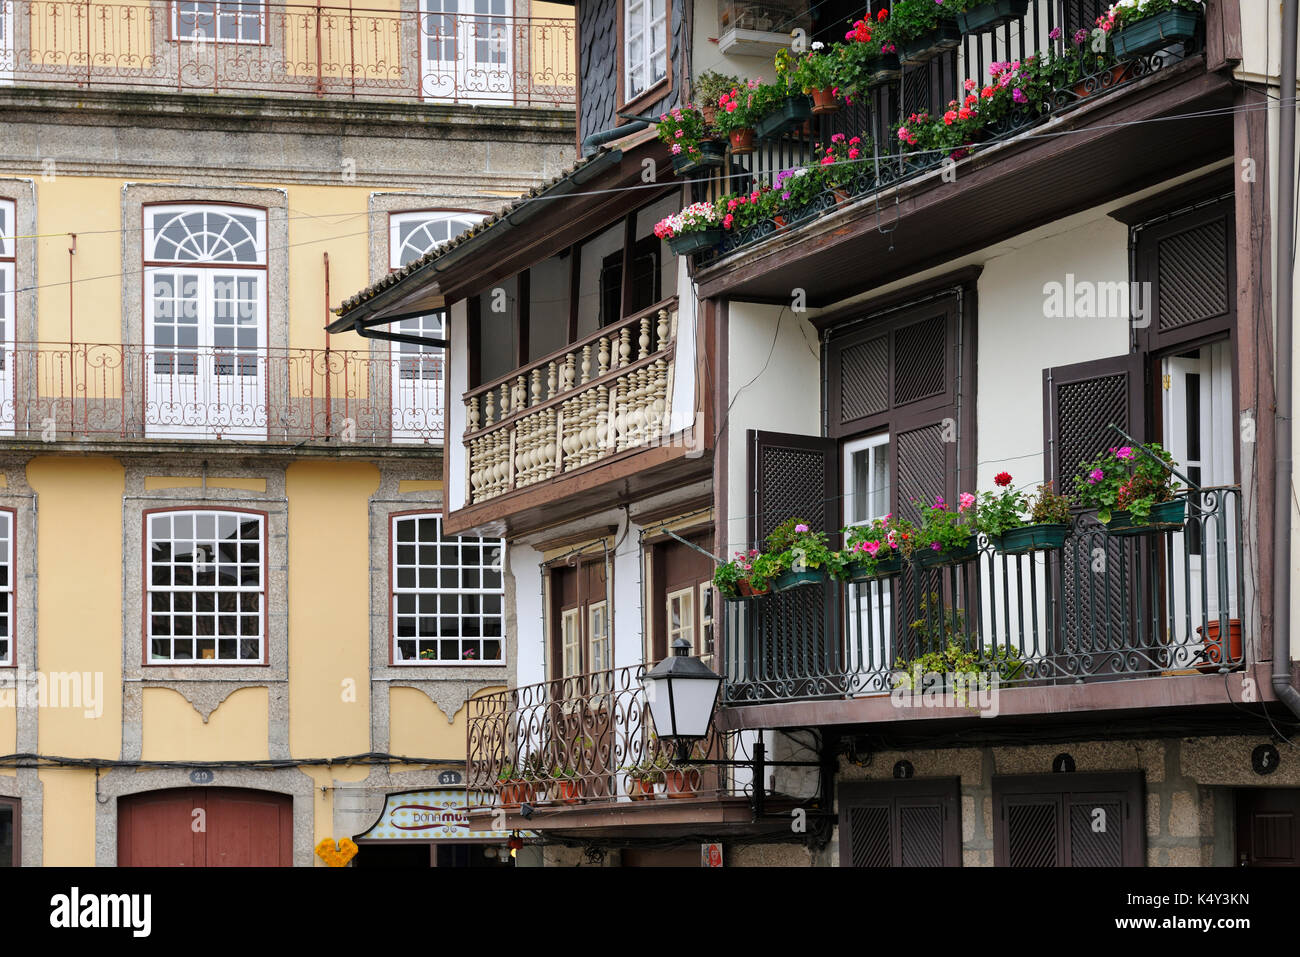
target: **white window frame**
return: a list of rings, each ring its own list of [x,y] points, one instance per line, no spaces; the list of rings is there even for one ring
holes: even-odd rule
[[[561,678],[568,679],[577,677],[583,674],[582,648],[583,638],[581,608],[576,607],[561,611]]]
[[[12,200],[0,198],[0,435],[13,435],[15,427],[15,404],[16,398],[14,372],[17,316],[15,287],[17,279],[16,254],[16,203]],[[0,58],[4,51],[0,43]],[[0,19],[7,14],[0,13]]]
[[[852,519],[854,511],[855,481],[854,458],[859,453],[865,451],[870,453],[870,460],[873,464],[879,455],[886,455],[887,464],[892,465],[888,458],[891,436],[889,432],[881,432],[847,441],[843,448],[843,487],[845,491],[843,516],[846,527],[865,524],[877,518],[882,518],[889,513],[889,498],[894,478],[892,467],[889,473],[890,484],[880,491],[884,497],[884,511],[877,514],[872,514],[861,520]],[[869,464],[868,474],[873,470]]]
[[[620,0],[623,4],[623,62],[624,66],[623,83],[624,103],[632,102],[667,79],[669,69],[668,0],[662,0],[663,11],[657,16],[650,18],[656,0]],[[633,35],[633,16],[641,16],[641,31]],[[660,31],[662,46],[655,48],[653,44],[656,25]],[[645,79],[640,87],[635,86],[633,79],[639,69]],[[641,57],[634,58],[633,53],[636,41],[640,41]],[[662,71],[656,76],[656,68],[662,61]]]
[[[189,0],[191,5],[210,7],[212,12],[204,11],[203,15],[212,17],[214,26],[222,21],[238,23],[249,16],[256,16],[258,21],[258,38],[208,36],[200,33],[197,23],[190,26],[190,32],[183,32],[182,14],[179,8],[185,0],[171,0],[171,22],[173,43],[188,44],[200,47],[209,42],[227,44],[250,45],[263,45],[267,43],[267,22],[269,17],[268,6],[265,0]],[[255,13],[248,11],[248,7],[256,7]],[[236,9],[223,11],[223,7]]]
[[[698,589],[698,632],[695,653],[705,664],[711,664],[716,650],[716,635],[717,595],[712,581],[700,582]],[[710,641],[706,638],[706,634],[713,639],[714,651],[710,652],[709,647]],[[706,604],[710,612],[706,616]]]
[[[666,649],[667,655],[671,657],[674,653],[674,643],[678,638],[686,637],[693,652],[697,651],[697,622],[695,605],[696,597],[696,585],[691,585],[668,593],[665,597],[665,613]],[[676,599],[681,603],[679,607],[686,608],[687,613],[678,615],[679,625],[675,630],[673,626],[673,604]]]
[[[16,637],[14,625],[15,617],[14,599],[15,591],[14,583],[16,560],[15,520],[16,514],[15,510],[8,508],[0,508],[0,564],[5,570],[4,581],[0,585],[0,594],[3,598],[0,602],[0,615],[4,623],[3,634],[0,634],[0,667],[9,667],[15,665],[15,647]]]
[[[160,204],[144,206],[142,323],[145,353],[147,401],[146,432],[150,435],[217,435],[228,438],[265,439],[267,432],[268,335],[269,289],[265,209],[215,204]],[[187,230],[185,238],[205,246],[182,255],[180,250],[159,250],[164,242],[178,248],[177,242],[165,234],[176,220],[198,214],[214,218],[213,223],[205,218],[202,231]],[[195,342],[182,344],[176,341],[186,318],[193,318]],[[218,297],[219,285],[231,284],[235,298]],[[251,337],[240,335],[250,329],[242,314],[246,305],[252,312]],[[175,316],[159,315],[159,309],[170,298]],[[244,299],[239,287],[252,279],[253,295]],[[220,320],[221,303],[227,303],[228,321]],[[217,343],[224,334],[230,334],[234,343]],[[186,287],[192,280],[195,295],[186,295]],[[235,224],[245,232],[226,235]]]
[[[421,97],[427,101],[464,102],[510,102],[514,99],[516,46],[525,45],[510,4],[504,0],[419,0],[419,31],[421,82]]]
[[[601,693],[608,690],[608,682],[605,675],[612,670],[610,634],[610,617],[608,613],[608,602],[603,600],[587,606],[586,624],[588,628],[585,647],[588,656],[585,664],[587,672],[592,675],[591,688],[592,693]]]
[[[432,512],[397,513],[390,516],[390,645],[393,665],[451,667],[504,664],[506,657],[505,638],[504,540],[466,536],[443,536],[441,515]],[[418,635],[419,621],[429,617],[455,619],[461,633],[451,637]],[[478,549],[478,564],[462,562],[460,548]],[[415,524],[414,539],[403,541],[399,527],[407,521]],[[463,623],[477,619],[480,633],[476,636],[463,634]],[[443,642],[457,643],[457,658],[443,657]],[[436,536],[433,540],[422,537],[422,523],[432,521]],[[490,659],[484,654],[486,642],[497,642],[498,656]],[[400,635],[406,621],[416,621],[417,635]],[[415,642],[413,659],[402,655],[401,642]],[[414,562],[401,561],[403,547],[415,547]],[[494,572],[501,584],[491,586],[485,585],[485,572]],[[466,598],[477,599],[478,611],[467,611],[463,605]],[[424,562],[421,552],[430,548],[436,560],[432,563]],[[467,572],[474,572],[478,586],[463,582]],[[455,550],[455,561],[443,561],[448,548]],[[420,656],[431,649],[422,646],[431,645],[437,656],[425,659]],[[487,634],[487,625],[495,620],[497,634]],[[421,583],[421,575],[427,573],[436,584]],[[497,611],[487,612],[488,599],[494,599]],[[446,573],[457,580],[451,585],[442,584]],[[412,579],[403,574],[409,569],[415,571]],[[445,601],[450,598],[456,606],[453,611]],[[429,611],[422,607],[427,598]]]
[[[144,515],[146,665],[262,665],[267,661],[266,634],[267,563],[266,558],[266,516],[262,513],[232,509],[178,508],[149,510]],[[236,567],[240,583],[233,585],[220,585],[215,578],[213,584],[198,584],[197,578],[215,564],[220,567],[229,563],[215,561],[220,555],[221,544],[230,540],[221,534],[222,519],[233,519],[238,536],[235,540],[238,551]],[[169,544],[191,542],[195,547],[192,562],[154,562],[154,545],[165,541]],[[221,614],[219,596],[224,594],[238,596],[236,613],[224,612],[236,619],[237,635],[221,635],[218,618]],[[189,565],[192,570],[192,584],[155,583],[155,571],[161,568],[175,569]],[[249,561],[245,547],[251,543],[242,537],[244,525],[251,522],[257,523],[256,558]],[[176,641],[193,640],[194,657],[177,657],[174,650]],[[239,657],[240,643],[255,639],[258,649],[257,657]],[[187,518],[193,533],[187,538],[176,538],[176,521]],[[209,614],[213,619],[213,634],[199,635],[198,621]],[[189,615],[192,627],[189,635],[176,634],[175,622]],[[235,641],[236,657],[220,657],[222,639]],[[165,539],[155,537],[155,522],[168,520],[171,534]],[[154,641],[171,641],[171,656],[156,656]],[[198,647],[199,641],[212,638],[213,658],[203,657]],[[258,578],[255,586],[242,584],[243,573],[255,567]],[[213,536],[199,535],[199,523],[212,519],[214,530]],[[156,634],[159,619],[171,619],[171,634]],[[213,594],[212,611],[200,607],[199,595]],[[245,606],[245,595],[256,596],[256,611],[251,613]],[[243,634],[244,628],[249,627],[249,619],[255,619],[257,635]],[[163,595],[172,596],[167,610],[162,608],[156,598]]]

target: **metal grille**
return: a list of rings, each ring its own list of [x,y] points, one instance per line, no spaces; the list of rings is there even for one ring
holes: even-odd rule
[[[1221,220],[1216,219],[1163,240],[1158,251],[1158,295],[1159,329],[1167,330],[1225,313],[1228,309],[1228,269],[1225,230]]]
[[[890,812],[888,806],[867,806],[848,809],[852,867],[888,867],[892,864],[890,841]]]
[[[1129,419],[1128,375],[1118,373],[1060,385],[1057,389],[1057,475],[1061,483],[1071,482],[1083,463],[1092,460],[1112,444],[1114,435],[1107,427],[1110,422],[1131,433],[1133,429]],[[1062,484],[1058,491],[1072,492],[1070,485]]]
[[[1091,31],[1095,26],[1097,18],[1107,9],[1108,3],[1103,0],[1062,0],[1064,19],[1064,33],[1066,37],[1071,37],[1075,31],[1082,28]]]
[[[943,865],[943,832],[942,809],[936,805],[922,806],[902,806],[899,811],[901,864],[905,867],[938,867]]]
[[[805,519],[812,528],[824,528],[827,504],[824,500],[823,473],[823,457],[821,451],[781,447],[760,447],[757,475],[761,483],[761,498],[763,513],[758,518],[759,538],[765,537],[785,519],[795,516]]]
[[[1008,803],[1006,811],[1009,865],[1013,867],[1058,867],[1057,850],[1057,811],[1055,803],[1014,804]]]
[[[1118,801],[1108,800],[1070,806],[1070,867],[1122,867],[1122,806]]]
[[[888,340],[885,335],[845,350],[841,358],[840,390],[841,420],[844,423],[883,412],[888,408]]]
[[[941,314],[928,319],[899,329],[894,334],[895,403],[899,405],[944,392],[945,384],[945,357],[946,353],[945,316]]]

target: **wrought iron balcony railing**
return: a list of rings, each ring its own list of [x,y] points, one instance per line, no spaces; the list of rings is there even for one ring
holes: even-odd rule
[[[573,108],[576,86],[574,20],[442,13],[422,2],[417,10],[387,10],[348,5],[254,3],[241,0],[176,0],[172,2],[117,3],[83,0],[0,0],[0,84],[69,85],[78,88],[173,90],[179,92],[309,96]]]
[[[1246,589],[1241,556],[1241,496],[1238,487],[1203,489],[1189,496],[1186,523],[1179,528],[1124,537],[1108,531],[1089,515],[1078,516],[1062,550],[1003,556],[983,541],[977,558],[949,568],[922,568],[908,563],[894,576],[860,584],[823,583],[727,604],[722,657],[728,703],[738,704],[823,698],[846,698],[887,693],[899,686],[899,673],[911,673],[922,655],[941,652],[951,640],[978,656],[976,665],[1002,685],[1043,685],[1238,668],[1252,656],[1248,630],[1243,628]],[[927,675],[943,658],[922,658]]]
[[[689,762],[677,764],[671,745],[656,738],[641,682],[646,666],[635,666],[553,680],[475,697],[469,700],[466,777],[469,807],[510,807],[525,803],[541,808],[604,805],[673,798],[712,798],[749,795],[752,790],[749,767],[709,762],[742,760],[740,734],[715,731],[696,745]]]
[[[769,137],[757,138],[753,153],[737,154],[728,149],[725,168],[699,190],[706,198],[778,184],[781,174],[816,165],[821,157],[816,146],[830,144],[835,134],[864,137],[861,156],[852,162],[852,176],[841,188],[824,190],[805,205],[785,211],[781,217],[727,232],[720,246],[699,254],[699,260],[707,265],[827,214],[836,208],[876,194],[941,167],[950,159],[942,153],[922,151],[899,140],[893,129],[913,114],[924,112],[941,118],[950,102],[968,95],[962,84],[969,77],[982,86],[989,83],[989,66],[1071,49],[1068,41],[1079,29],[1090,30],[1109,4],[1100,0],[1030,0],[1025,14],[989,32],[963,35],[959,44],[920,63],[903,62],[896,78],[882,82],[868,94],[834,112],[813,116],[808,123]],[[1196,40],[1122,61],[1113,60],[1089,74],[1080,75],[1048,93],[1041,102],[1027,102],[984,129],[977,143],[955,153],[952,160],[1014,137],[1100,95],[1130,87],[1140,79],[1196,52]],[[891,223],[891,212],[875,209],[884,229]]]
[[[477,503],[524,487],[548,481],[624,451],[652,444],[666,433],[669,413],[677,312],[675,301],[612,324],[560,351],[467,393],[465,444],[468,448],[471,501]]]
[[[73,437],[106,440],[151,439],[227,439],[247,441],[325,441],[371,445],[443,442],[443,358],[440,351],[367,353],[322,349],[227,349],[79,343],[20,343],[0,348],[0,437],[49,442]]]

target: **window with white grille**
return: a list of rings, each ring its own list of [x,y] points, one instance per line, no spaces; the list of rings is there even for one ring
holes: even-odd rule
[[[406,664],[429,662],[441,664],[501,663],[504,659],[503,604],[503,539],[443,536],[440,516],[433,513],[392,517],[392,623],[394,663]]]
[[[147,576],[147,663],[260,664],[265,660],[265,592],[264,517],[256,513],[210,510],[149,511],[145,516]]]

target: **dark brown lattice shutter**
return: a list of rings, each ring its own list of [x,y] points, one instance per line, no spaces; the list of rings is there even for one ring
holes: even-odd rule
[[[781,697],[819,697],[840,695],[837,606],[829,582],[801,587],[754,603],[750,632],[751,645],[759,651],[755,677],[761,685],[779,692]],[[812,527],[834,535],[839,526],[837,442],[823,437],[749,430],[749,485],[752,490],[750,530],[752,545],[762,549],[764,539],[777,525],[789,518],[802,518]]]
[[[1099,867],[1142,866],[1145,862],[1143,807],[1143,779],[1140,771],[1096,774],[1059,774],[993,778],[993,792],[995,808],[995,863],[999,866],[1026,867]]]
[[[840,866],[867,867],[918,867],[961,866],[960,820],[960,781],[955,778],[877,782],[855,782],[843,784],[839,790]]]

